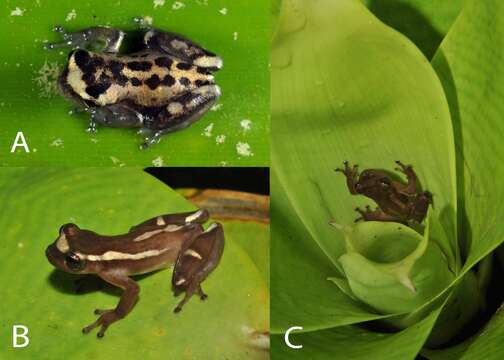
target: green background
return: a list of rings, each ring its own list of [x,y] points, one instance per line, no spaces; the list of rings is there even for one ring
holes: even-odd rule
[[[269,47],[269,0],[215,1],[199,0],[179,1],[185,6],[176,10],[172,8],[176,1],[166,0],[163,6],[156,6],[153,0],[92,0],[88,1],[22,0],[7,0],[0,3],[0,30],[2,34],[2,49],[0,59],[0,124],[0,166],[64,165],[69,166],[118,166],[131,165],[152,166],[155,159],[161,160],[165,166],[234,166],[269,165],[269,73],[268,69]],[[117,129],[100,127],[96,136],[86,133],[88,114],[72,116],[67,113],[73,105],[55,92],[54,85],[57,74],[66,62],[68,50],[48,51],[43,49],[44,41],[59,41],[59,36],[51,31],[58,24],[74,31],[91,26],[108,25],[125,30],[136,29],[131,19],[136,16],[152,16],[154,26],[163,30],[181,33],[221,56],[224,61],[224,68],[215,74],[217,84],[222,88],[221,107],[215,111],[209,111],[203,118],[188,129],[165,136],[160,143],[145,151],[139,151],[140,139],[133,129]],[[31,151],[28,155],[23,151],[11,154],[10,150],[18,131],[23,131]],[[252,156],[239,155],[236,148],[238,143],[249,144]],[[251,121],[250,130],[245,130],[239,123],[246,118]],[[210,137],[202,135],[210,124],[214,124]],[[219,135],[226,135],[224,143],[218,144],[215,138]],[[23,16],[10,16],[17,7],[23,12]],[[76,18],[66,21],[68,14],[75,8]]]

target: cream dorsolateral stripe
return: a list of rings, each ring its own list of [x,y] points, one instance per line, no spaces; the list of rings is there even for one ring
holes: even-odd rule
[[[164,229],[156,229],[158,230],[149,231],[144,233],[132,240],[135,242],[142,241],[150,238],[153,236],[162,232],[164,232]]]
[[[169,224],[164,228],[146,232],[133,239],[134,242],[142,241],[150,238],[162,232],[174,232],[179,230],[183,228],[184,226]]]
[[[194,213],[186,217],[185,220],[186,223],[189,223],[197,219],[201,216],[203,212],[202,210],[199,210]]]
[[[57,249],[61,252],[64,253],[68,252],[69,248],[68,240],[67,239],[65,234],[61,232],[60,236],[57,241],[56,244]]]
[[[166,223],[163,218],[162,216],[158,216],[156,220],[156,224],[159,226],[167,225],[166,224]]]
[[[213,223],[206,229],[205,233],[207,233],[211,231],[217,227],[218,227],[217,223]]]
[[[188,255],[196,258],[200,260],[202,259],[202,256],[198,253],[195,251],[191,249],[189,249],[184,252],[184,255]]]
[[[166,249],[154,250],[148,250],[143,252],[131,254],[129,253],[124,253],[113,251],[108,251],[102,254],[98,255],[88,255],[79,253],[75,253],[81,258],[90,261],[100,261],[123,260],[138,260],[150,257],[154,257],[162,254],[171,248],[164,248]]]

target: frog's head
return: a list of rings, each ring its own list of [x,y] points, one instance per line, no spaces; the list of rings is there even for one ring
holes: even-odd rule
[[[78,240],[81,231],[77,225],[69,223],[64,225],[60,228],[59,235],[55,242],[48,246],[46,250],[46,257],[52,265],[59,269],[69,273],[88,273],[93,272],[89,267],[85,258],[77,251],[75,242]]]
[[[87,107],[93,107],[97,106],[97,98],[110,87],[110,80],[106,83],[96,78],[97,71],[104,67],[105,61],[102,55],[93,53],[89,51],[81,49],[77,49],[69,52],[67,65],[59,77],[58,82],[59,89],[63,96],[79,105]]]

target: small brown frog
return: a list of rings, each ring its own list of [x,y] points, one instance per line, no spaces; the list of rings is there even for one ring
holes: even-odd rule
[[[335,171],[341,172],[346,176],[348,189],[352,195],[362,194],[374,200],[378,206],[375,210],[371,210],[368,205],[365,210],[358,208],[354,209],[362,215],[354,221],[364,220],[365,221],[388,221],[406,223],[411,220],[421,223],[425,217],[430,203],[433,205],[433,195],[428,191],[422,191],[416,175],[411,165],[405,165],[399,161],[395,161],[399,167],[395,169],[403,173],[407,176],[407,185],[402,182],[393,180],[383,171],[375,169],[367,169],[359,174],[357,165],[350,167],[348,161],[344,161],[344,169],[338,168]]]

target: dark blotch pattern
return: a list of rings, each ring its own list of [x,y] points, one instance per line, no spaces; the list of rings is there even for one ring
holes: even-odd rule
[[[165,76],[161,82],[162,85],[169,86],[169,87],[174,85],[175,84],[175,80],[173,76],[169,75],[165,75]]]
[[[210,74],[210,73],[207,68],[199,67],[199,65],[196,69],[197,72],[201,74],[208,75],[206,74]]]
[[[165,67],[169,69],[170,69],[174,61],[167,57],[161,57],[155,59],[155,64],[160,67]]]
[[[156,74],[155,74],[151,76],[151,77],[144,81],[144,82],[149,88],[153,90],[158,87],[161,82],[161,81],[158,75]]]
[[[141,85],[141,81],[138,78],[134,77],[130,79],[132,85],[135,86],[139,86]]]
[[[120,76],[114,78],[115,82],[116,83],[121,86],[125,86],[128,82],[129,78],[124,75],[121,74]]]
[[[85,85],[90,85],[94,83],[95,79],[95,78],[94,74],[90,73],[83,73],[82,78],[82,80],[87,84]]]
[[[74,58],[76,63],[78,67],[82,69],[84,67],[88,65],[91,59],[91,58],[88,52],[84,50],[76,50],[74,53]]]
[[[183,77],[179,79],[179,83],[184,86],[189,86],[190,84],[190,80],[188,79],[189,78]]]
[[[100,76],[98,81],[102,83],[109,83],[111,82],[111,78],[106,74],[102,72]]]
[[[195,83],[196,86],[199,87],[203,86],[211,84],[210,83],[210,81],[204,80],[196,80]]]
[[[152,64],[150,62],[146,61],[132,61],[127,63],[127,67],[132,70],[135,71],[148,71],[152,68]]]
[[[181,70],[188,70],[193,66],[189,63],[185,63],[181,62],[177,64],[177,68]]]
[[[121,61],[111,60],[107,65],[107,66],[112,73],[113,74],[120,74],[121,72],[124,68],[124,63],[120,62]]]
[[[90,96],[94,98],[97,98],[102,94],[106,92],[106,90],[112,85],[109,83],[105,84],[97,84],[86,87],[86,93],[90,95]]]

